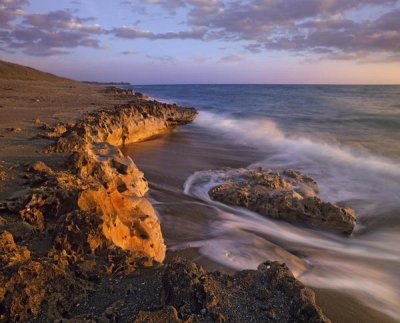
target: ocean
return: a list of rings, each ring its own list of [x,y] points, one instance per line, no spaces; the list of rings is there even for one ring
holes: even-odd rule
[[[131,87],[157,100],[195,107],[200,114],[193,124],[182,127],[167,135],[147,142],[128,146],[124,152],[132,156],[149,180],[151,187],[150,195],[159,213],[169,251],[192,250],[191,255],[212,267],[219,265],[228,270],[253,269],[267,259],[285,262],[303,283],[318,290],[326,290],[352,297],[364,307],[383,314],[379,321],[400,321],[400,86],[262,85],[183,85],[139,86]],[[243,209],[224,206],[209,199],[207,192],[229,167],[238,168],[261,167],[274,170],[297,169],[314,178],[319,183],[320,197],[324,200],[353,208],[357,216],[357,226],[351,237],[346,238],[319,231],[269,219]],[[342,316],[335,311],[336,321],[350,321],[351,316]],[[359,322],[376,321],[371,313]],[[330,300],[326,306],[326,311],[334,313],[333,306]],[[346,304],[345,297],[338,297],[337,304]]]

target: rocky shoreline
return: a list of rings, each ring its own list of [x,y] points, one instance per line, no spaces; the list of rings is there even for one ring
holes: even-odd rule
[[[188,320],[194,322],[254,321],[289,322],[295,320],[301,322],[329,322],[316,304],[313,292],[297,281],[286,267],[275,263],[263,263],[257,271],[244,271],[231,276],[219,273],[209,273],[192,263],[181,259],[174,259],[161,266],[157,265],[164,261],[166,250],[159,221],[151,204],[145,196],[148,186],[143,174],[136,166],[132,159],[123,155],[118,146],[147,139],[194,120],[197,114],[194,109],[131,97],[129,93],[118,93],[115,95],[126,95],[131,101],[111,109],[102,109],[91,113],[76,123],[59,123],[55,126],[41,125],[41,137],[54,141],[46,150],[47,154],[63,156],[64,163],[59,167],[50,167],[41,161],[30,164],[23,175],[30,187],[25,192],[2,202],[1,209],[5,212],[4,225],[0,223],[0,321],[112,322],[117,321],[153,322],[164,321],[179,322]],[[6,225],[7,218],[16,218],[20,223],[16,226]],[[104,298],[98,303],[96,298],[107,293],[117,295]],[[156,284],[150,288],[140,288],[142,284]],[[111,292],[120,289],[124,294]]]

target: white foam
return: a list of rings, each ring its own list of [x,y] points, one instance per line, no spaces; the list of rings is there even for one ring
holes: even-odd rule
[[[258,163],[268,168],[296,168],[314,177],[319,183],[321,187],[321,196],[325,199],[335,202],[357,199],[380,202],[389,203],[392,207],[400,205],[400,163],[391,159],[374,155],[365,151],[349,146],[325,142],[317,139],[285,134],[275,122],[267,119],[237,119],[230,116],[216,114],[209,112],[201,111],[195,124],[221,133],[225,137],[237,143],[254,147],[266,152],[266,159]]]
[[[296,226],[284,222],[274,221],[242,208],[231,207],[211,200],[208,194],[209,190],[219,184],[224,182],[226,177],[243,170],[228,170],[196,172],[188,178],[184,186],[184,192],[203,201],[215,209],[216,216],[213,222],[208,224],[209,231],[205,240],[190,242],[190,246],[197,247],[202,254],[217,262],[235,269],[255,269],[259,264],[267,259],[285,262],[301,281],[310,286],[333,289],[343,292],[347,292],[353,295],[369,306],[387,314],[396,319],[400,319],[397,310],[400,306],[400,298],[398,292],[400,287],[396,274],[400,265],[400,235],[387,231],[374,232],[359,238],[346,238]],[[300,258],[288,250],[296,251],[304,257]]]

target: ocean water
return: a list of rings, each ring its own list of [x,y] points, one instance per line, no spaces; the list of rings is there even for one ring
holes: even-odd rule
[[[173,85],[167,86],[133,86],[135,90],[145,93],[156,99],[197,108],[200,114],[194,124],[183,127],[163,139],[139,146],[135,145],[128,149],[150,180],[154,199],[167,234],[169,249],[194,248],[205,257],[232,269],[250,269],[267,259],[285,261],[298,278],[309,286],[334,290],[354,296],[365,305],[400,321],[400,86],[341,86],[241,85]],[[322,199],[355,209],[358,221],[354,234],[347,238],[268,219],[247,210],[225,206],[210,200],[207,191],[222,179],[228,167],[250,168],[259,166],[275,170],[293,168],[311,176],[318,182]],[[173,196],[175,206],[168,204],[168,196]]]

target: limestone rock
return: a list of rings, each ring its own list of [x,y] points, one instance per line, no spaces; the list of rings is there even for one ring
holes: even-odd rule
[[[162,309],[158,311],[154,312],[149,312],[143,311],[139,312],[139,313],[133,321],[133,323],[156,323],[163,322],[176,323],[180,323],[185,322],[179,318],[178,315],[177,310],[172,306],[167,306]]]
[[[134,322],[141,322],[147,319],[151,322],[159,318],[166,317],[175,322],[185,321],[198,322],[320,322],[330,322],[315,302],[315,295],[312,291],[296,280],[286,265],[268,261],[260,265],[257,270],[247,270],[236,273],[232,276],[218,272],[208,272],[191,262],[175,257],[166,267],[163,278],[163,286],[165,294],[165,307],[160,311],[152,313],[140,313]]]
[[[78,200],[79,207],[82,211],[91,212],[98,214],[102,221],[102,231],[105,237],[115,245],[124,249],[145,254],[149,259],[149,264],[154,260],[161,263],[164,260],[165,254],[165,245],[162,236],[160,224],[153,208],[146,198],[137,198],[114,191],[109,194],[102,186],[97,190],[87,190],[81,193]]]
[[[14,271],[10,271],[0,276],[0,308],[4,309],[3,320],[13,322],[27,322],[37,315],[42,311],[46,312],[46,317],[51,321],[59,318],[70,311],[72,307],[80,299],[84,297],[89,285],[75,276],[68,268],[61,263],[56,264],[52,261],[44,260],[37,261],[31,260],[22,265]]]
[[[27,260],[30,258],[30,252],[28,248],[24,246],[17,246],[14,241],[13,235],[9,231],[5,231],[0,234],[0,268],[2,269],[5,267],[10,267]]]
[[[313,179],[293,170],[287,170],[282,175],[270,171],[258,170],[247,170],[235,173],[226,178],[226,183],[214,187],[209,192],[210,197],[215,200],[230,205],[244,207],[261,214],[279,220],[284,220],[289,222],[303,224],[312,227],[330,231],[340,234],[350,235],[352,232],[356,223],[355,215],[353,210],[346,208],[342,208],[331,203],[323,201],[317,197],[318,189],[317,183]]]
[[[5,169],[4,166],[0,165],[0,181],[4,181],[7,177],[7,174]]]
[[[30,166],[30,170],[35,172],[44,173],[49,173],[49,174],[53,172],[52,169],[43,162],[41,161],[37,161]]]
[[[108,87],[103,91],[108,94],[120,95],[133,96],[133,90],[131,89],[125,89],[119,88],[112,86],[113,87]]]
[[[130,143],[140,141],[180,125],[189,123],[193,121],[197,115],[196,109],[190,108],[183,108],[176,105],[166,104],[154,101],[149,101],[139,100],[141,101],[119,106],[112,110],[102,110],[92,113],[69,129],[59,138],[56,145],[49,150],[63,152],[80,151],[83,145],[90,143],[100,143],[104,142],[115,146],[119,146]]]
[[[13,127],[11,128],[6,128],[6,131],[17,134],[17,133],[21,133],[22,131],[22,129],[18,127]]]

